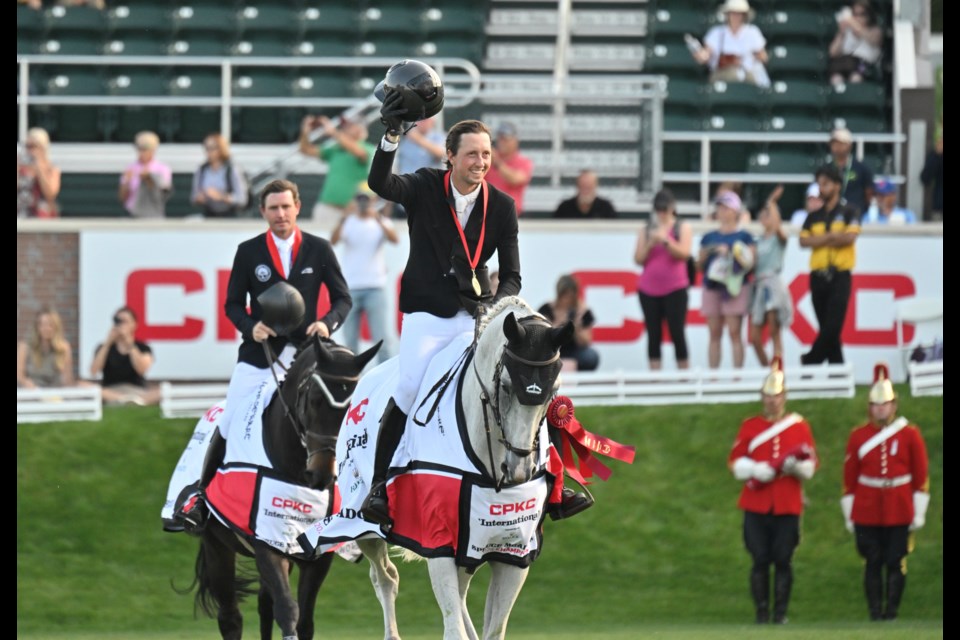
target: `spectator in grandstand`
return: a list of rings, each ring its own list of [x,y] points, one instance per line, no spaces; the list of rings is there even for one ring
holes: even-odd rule
[[[350,208],[341,218],[331,235],[330,241],[332,245],[341,245],[340,264],[353,304],[350,312],[343,321],[342,329],[343,343],[355,353],[360,353],[360,313],[365,314],[373,342],[384,341],[377,354],[377,361],[382,362],[392,357],[394,352],[388,330],[389,308],[386,295],[387,272],[383,249],[385,242],[396,244],[400,238],[390,218],[384,214],[384,202],[364,185],[355,198],[355,207]]]
[[[725,328],[731,343],[733,367],[742,369],[744,362],[744,348],[742,334],[743,318],[747,314],[750,289],[746,280],[756,261],[756,246],[754,238],[748,231],[741,229],[738,223],[738,216],[743,204],[735,192],[726,191],[717,198],[717,217],[720,227],[704,235],[699,249],[698,268],[704,273],[701,312],[706,319],[709,331],[708,364],[710,368],[718,368],[721,360],[721,340]]]
[[[865,164],[854,158],[852,153],[853,139],[851,132],[845,128],[836,128],[831,132],[830,143],[830,152],[833,165],[837,167],[841,176],[841,198],[857,210],[858,215],[862,215],[871,203],[874,193],[874,177],[872,172]]]
[[[878,363],[874,369],[874,383],[868,394],[868,422],[854,428],[849,437],[844,458],[841,506],[846,528],[854,537],[857,551],[864,561],[864,587],[870,620],[896,620],[905,587],[907,568],[907,557],[913,549],[914,533],[924,526],[930,499],[929,463],[926,444],[918,426],[896,412],[899,406],[886,363]]]
[[[37,126],[28,130],[23,149],[18,149],[17,164],[17,214],[18,218],[50,218],[59,216],[56,201],[61,188],[61,169],[52,163],[48,156],[50,141],[47,131]]]
[[[202,208],[205,217],[214,218],[235,217],[248,205],[248,184],[243,172],[232,162],[229,145],[226,139],[218,132],[206,137],[203,144],[207,159],[194,173],[191,195],[191,203]]]
[[[299,151],[306,156],[317,158],[327,163],[328,167],[317,202],[312,211],[312,219],[320,223],[325,230],[331,229],[351,205],[358,188],[367,178],[368,169],[376,148],[367,141],[368,131],[364,122],[345,119],[337,126],[326,116],[308,116],[302,122],[299,143]],[[319,146],[311,142],[311,133],[321,127],[329,139]]]
[[[925,187],[932,188],[931,213],[931,220],[942,221],[943,215],[943,130],[941,121],[938,131],[934,148],[928,152],[920,177]]]
[[[102,395],[103,401],[107,404],[129,404],[146,405],[159,403],[160,394],[157,386],[147,382],[145,376],[155,361],[149,344],[136,339],[136,334],[138,323],[136,314],[130,307],[124,306],[117,310],[113,317],[113,324],[104,342],[97,346],[91,366],[90,373],[93,378],[101,377]]]
[[[830,44],[828,70],[831,84],[835,87],[847,83],[858,83],[878,73],[882,49],[883,31],[878,25],[875,12],[869,0],[853,0],[849,6],[843,8],[836,14],[837,32]]]
[[[165,216],[165,207],[172,190],[172,170],[168,165],[155,158],[159,143],[159,137],[152,131],[141,131],[135,137],[135,146],[138,158],[126,168],[121,178],[118,194],[118,198],[130,215],[137,218],[161,218]]]
[[[862,224],[887,224],[894,225],[915,224],[917,220],[914,212],[908,209],[897,206],[898,188],[888,177],[881,177],[875,181],[875,203],[870,206],[862,218]]]
[[[43,8],[42,4],[42,0],[17,0],[18,4],[23,4],[34,10],[42,10]]]
[[[28,338],[17,343],[17,387],[29,389],[73,386],[75,382],[72,351],[71,345],[64,336],[61,316],[54,310],[46,306],[38,312]]]
[[[726,181],[719,184],[714,194],[714,203],[716,203],[723,194],[727,192],[733,192],[740,200],[743,204],[743,186],[742,182]],[[744,225],[749,223],[753,220],[750,211],[745,205],[741,204],[741,208],[737,217],[739,225]],[[715,209],[707,215],[707,220],[713,221],[717,221],[717,210]]]
[[[673,344],[678,369],[689,369],[689,360],[685,331],[690,287],[693,283],[687,265],[691,255],[693,231],[691,224],[678,220],[675,209],[676,204],[673,192],[664,188],[655,195],[653,203],[653,215],[649,223],[642,226],[638,234],[634,260],[642,269],[637,281],[638,296],[646,327],[648,361],[651,370],[660,370],[662,366],[661,346],[663,341],[663,323],[667,324]]]
[[[819,186],[816,182],[812,182],[806,190],[804,207],[798,209],[793,212],[790,221],[791,225],[799,228],[803,226],[804,221],[809,214],[819,209],[823,206],[823,202],[820,196]]]
[[[841,336],[852,287],[852,270],[855,265],[855,243],[860,231],[860,212],[841,198],[843,176],[837,166],[828,163],[817,170],[816,177],[824,204],[822,208],[808,215],[800,232],[799,242],[801,247],[812,249],[809,263],[811,300],[819,326],[819,331],[810,350],[801,357],[801,364],[844,363]]]
[[[520,144],[518,131],[515,125],[505,121],[496,129],[492,161],[492,165],[486,177],[488,183],[503,191],[514,200],[518,216],[522,215],[525,191],[532,178],[534,168],[533,161],[528,157],[520,152]]]
[[[556,326],[563,326],[568,320],[574,324],[574,331],[567,342],[560,346],[560,357],[575,366],[578,371],[595,371],[599,364],[599,354],[592,346],[592,329],[595,323],[595,318],[590,308],[586,306],[581,298],[579,281],[572,275],[561,275],[556,284],[556,297],[554,301],[545,303],[538,309],[539,313]]]
[[[57,0],[56,4],[59,6],[71,7],[88,6],[95,9],[101,10],[105,10],[105,0]]]
[[[591,170],[586,169],[581,171],[576,180],[576,195],[566,200],[562,201],[552,216],[557,219],[617,218],[617,213],[611,201],[597,195],[597,191],[599,182],[597,174]]]
[[[767,87],[771,84],[765,66],[768,60],[768,55],[765,48],[766,40],[758,27],[748,22],[754,13],[746,0],[728,0],[719,8],[724,17],[724,24],[712,27],[707,33],[702,46],[691,35],[687,34],[687,43],[695,60],[702,65],[708,65],[711,71],[710,82],[742,82],[754,84],[760,87]]]
[[[766,354],[763,335],[764,329],[768,329],[774,358],[783,357],[782,328],[791,326],[793,317],[793,302],[786,285],[781,277],[787,243],[787,235],[782,225],[778,202],[783,191],[782,187],[778,187],[769,198],[759,214],[759,221],[764,231],[757,241],[757,257],[750,303],[750,340],[761,366],[767,366],[772,360]]]
[[[745,546],[752,559],[749,584],[755,607],[755,623],[766,624],[771,620],[770,595],[770,574],[773,567],[773,624],[787,623],[787,613],[793,583],[792,558],[800,539],[800,520],[804,507],[803,482],[810,480],[819,466],[811,427],[800,414],[785,412],[786,390],[781,358],[777,357],[761,387],[762,413],[743,421],[728,457],[728,466],[735,478],[744,483],[737,506],[743,511],[743,538]]]

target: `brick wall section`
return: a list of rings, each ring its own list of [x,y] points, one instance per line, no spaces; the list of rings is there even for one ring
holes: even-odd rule
[[[17,340],[27,339],[37,313],[43,306],[50,306],[61,315],[66,338],[73,347],[74,363],[78,362],[77,350],[79,322],[78,296],[79,266],[79,234],[75,231],[51,232],[22,232],[17,233]],[[85,371],[80,377],[86,377]]]

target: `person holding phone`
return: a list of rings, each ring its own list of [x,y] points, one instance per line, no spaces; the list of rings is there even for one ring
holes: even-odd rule
[[[112,326],[103,342],[97,346],[90,370],[91,377],[100,377],[101,381],[103,402],[107,404],[134,404],[141,405],[158,404],[160,397],[159,389],[154,385],[148,383],[145,377],[154,362],[154,357],[151,347],[146,343],[135,338],[138,325],[137,315],[132,308],[125,306],[118,309],[113,315]]]

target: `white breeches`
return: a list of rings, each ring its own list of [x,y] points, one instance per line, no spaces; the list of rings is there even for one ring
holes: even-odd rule
[[[259,368],[244,362],[238,362],[231,377],[226,398],[226,405],[219,426],[221,436],[228,440],[230,425],[236,408],[243,405],[256,389],[273,375],[270,368]],[[292,344],[287,344],[277,357],[277,361],[272,368],[276,371],[278,380],[282,381],[286,373],[285,369],[289,367],[293,360],[296,349]]]
[[[463,334],[473,334],[475,323],[473,317],[462,309],[458,314],[451,318],[441,318],[425,312],[408,313],[403,315],[399,354],[399,380],[393,396],[396,404],[403,412],[408,414],[418,394],[425,373],[433,357],[455,338]]]

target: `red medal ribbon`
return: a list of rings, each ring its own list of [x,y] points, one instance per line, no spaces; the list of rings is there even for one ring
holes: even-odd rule
[[[473,257],[471,257],[466,237],[458,216],[454,207],[448,204],[461,239],[470,268],[474,271],[479,262],[480,257],[484,241],[488,199],[487,196],[486,181],[484,179],[480,184],[481,192],[480,196],[483,200],[482,208],[483,215],[479,240],[476,250]],[[446,195],[449,201],[451,186],[451,171],[448,171],[445,176],[444,186]]]
[[[273,236],[273,233],[268,231],[267,235],[267,244],[271,259],[276,270],[282,278],[287,279],[289,274],[285,273],[279,251]],[[294,230],[294,238],[291,253],[291,269],[297,257],[302,241],[302,235],[300,230],[297,226]]]
[[[635,447],[631,445],[624,445],[613,440],[587,431],[574,416],[572,401],[564,396],[557,396],[546,413],[551,425],[561,430],[562,452],[560,452],[565,470],[573,479],[582,484],[589,484],[588,479],[595,475],[606,481],[613,472],[592,454],[599,454],[632,464],[635,458]],[[573,459],[575,451],[579,464]]]

